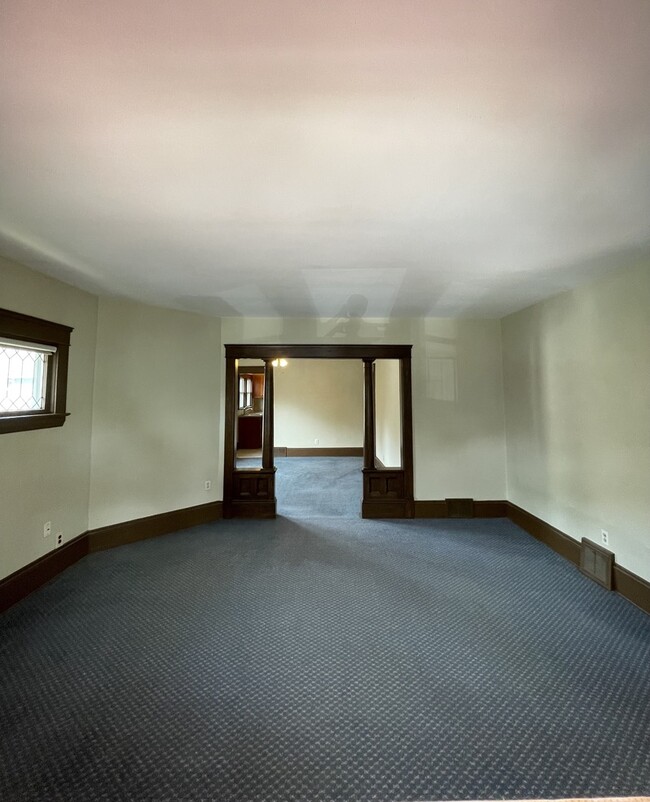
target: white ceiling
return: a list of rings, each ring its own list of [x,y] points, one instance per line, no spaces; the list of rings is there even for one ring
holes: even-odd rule
[[[0,7],[0,252],[89,290],[220,315],[501,316],[613,268],[650,255],[650,0],[205,0],[2,0]]]

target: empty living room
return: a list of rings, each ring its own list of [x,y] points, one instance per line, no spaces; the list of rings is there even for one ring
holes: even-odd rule
[[[8,802],[393,802],[650,799],[650,2],[646,0],[92,0],[2,0],[0,14],[0,797]]]

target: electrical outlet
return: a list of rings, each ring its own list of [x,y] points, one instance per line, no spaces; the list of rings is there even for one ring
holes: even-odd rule
[[[49,521],[44,524],[43,529],[43,537],[46,538],[50,536],[51,534],[51,530],[52,526],[51,521]]]
[[[204,483],[204,487],[205,491],[210,491],[211,489],[211,484],[212,486],[211,480],[206,480]]]
[[[609,535],[607,530],[601,529],[601,541],[604,546],[608,546],[609,544]]]
[[[314,441],[315,445],[319,445],[319,438],[315,438]]]
[[[58,545],[62,545],[63,541],[63,533],[61,532],[57,532],[55,536],[56,538],[56,544]]]

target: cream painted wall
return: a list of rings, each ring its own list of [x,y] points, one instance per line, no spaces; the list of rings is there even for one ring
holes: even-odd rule
[[[375,419],[376,455],[385,467],[399,467],[401,463],[401,420],[399,360],[376,360],[375,365]]]
[[[579,541],[584,536],[600,543],[601,528],[609,531],[609,546],[622,566],[650,580],[650,265],[645,263],[536,305],[502,320],[507,433],[508,498]]]
[[[67,406],[70,415],[62,428],[0,434],[0,579],[55,549],[55,533],[62,531],[66,542],[88,529],[88,501],[90,474],[91,415],[97,314],[96,297],[9,261],[0,258],[0,307],[73,326],[70,349]],[[43,539],[43,524],[52,521],[52,536]]]
[[[222,343],[413,343],[413,387],[415,494],[418,499],[435,499],[470,496],[479,499],[500,499],[505,497],[505,452],[500,323],[496,320],[432,319],[399,319],[389,320],[358,319],[224,318],[222,322]]]
[[[220,438],[219,417],[220,392],[219,365],[222,359],[219,320],[188,313],[153,307],[129,301],[101,298],[99,304],[92,446],[92,463],[89,519],[92,528],[212,501],[221,497],[221,488],[217,480]],[[210,492],[203,489],[205,479],[213,482]]]
[[[363,447],[363,379],[362,364],[356,361],[340,360],[301,360],[290,360],[288,366],[275,370],[275,445],[293,448],[310,448]]]

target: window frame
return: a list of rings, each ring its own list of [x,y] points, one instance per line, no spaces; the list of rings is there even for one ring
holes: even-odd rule
[[[0,412],[0,434],[64,426],[66,417],[70,414],[66,411],[68,367],[70,336],[74,328],[42,319],[0,308],[0,338],[4,337],[24,343],[28,351],[30,344],[54,346],[56,350],[49,359],[46,380],[44,409],[20,412]]]
[[[250,374],[243,374],[239,376],[239,387],[238,410],[244,410],[249,407],[253,407],[253,381]]]

